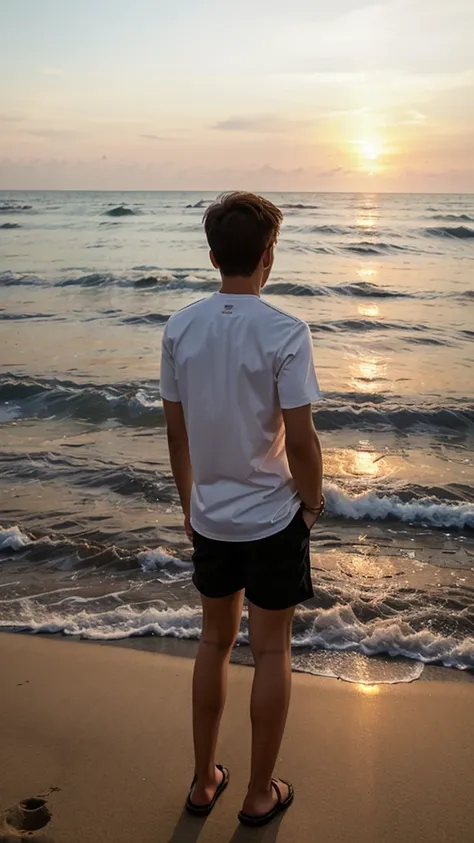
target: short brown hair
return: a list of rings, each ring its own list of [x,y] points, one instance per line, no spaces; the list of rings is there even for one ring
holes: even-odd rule
[[[265,250],[276,242],[283,217],[282,212],[270,201],[260,196],[245,192],[233,192],[223,194],[206,209],[203,219],[206,235],[210,248],[223,275],[228,276],[252,276]]]

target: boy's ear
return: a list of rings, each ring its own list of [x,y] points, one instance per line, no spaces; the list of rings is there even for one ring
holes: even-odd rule
[[[263,266],[264,271],[268,270],[272,266],[274,254],[273,251],[273,245],[266,248],[262,256]]]
[[[212,265],[215,269],[219,269],[219,266],[211,249],[209,252],[209,257]]]

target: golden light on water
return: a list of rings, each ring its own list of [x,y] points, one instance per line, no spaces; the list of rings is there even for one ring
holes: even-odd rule
[[[356,221],[356,225],[360,228],[370,229],[374,227],[378,219],[378,215],[371,213],[367,212],[362,216],[358,217]]]
[[[378,365],[376,361],[369,361],[363,361],[358,364],[359,373],[362,378],[369,380],[373,380],[377,378]]]
[[[377,196],[369,194],[365,198],[363,204],[357,208],[356,226],[368,230],[368,233],[375,228],[376,225],[379,221],[380,214],[377,202]]]
[[[362,478],[368,480],[383,474],[385,476],[387,472],[387,466],[384,453],[374,449],[368,440],[360,440],[357,448],[346,448],[336,449],[328,451],[326,461],[328,471],[332,474],[353,478]]]
[[[358,270],[357,269],[356,273],[359,277],[364,278],[371,278],[377,275],[377,270],[373,268],[362,268]]]
[[[380,463],[376,461],[378,456],[374,452],[361,450],[362,451],[354,451],[354,457],[353,474],[358,475],[371,476],[375,476],[379,473],[380,467]]]
[[[359,682],[356,686],[359,691],[364,694],[368,696],[373,696],[377,695],[380,691],[380,685],[375,685],[360,683]]]
[[[375,354],[366,353],[362,355],[355,357],[350,364],[350,372],[351,376],[350,383],[352,387],[361,392],[377,392],[381,387],[381,383],[385,378],[387,366],[385,361]]]
[[[359,304],[357,310],[358,310],[358,314],[364,317],[369,317],[373,318],[379,316],[380,312],[380,307],[372,302],[368,304]]]

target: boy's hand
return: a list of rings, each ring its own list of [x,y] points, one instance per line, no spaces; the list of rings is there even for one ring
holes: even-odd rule
[[[191,525],[190,518],[189,516],[185,516],[184,525],[185,532],[188,539],[192,544],[193,541],[193,530]]]
[[[305,505],[306,504],[302,503],[301,508],[303,519],[308,529],[311,530],[314,525],[324,512],[325,510],[325,500],[324,495],[321,495],[321,502],[319,507],[314,509]]]
[[[302,511],[302,516],[305,523],[308,529],[310,531],[318,519],[319,516],[303,508]]]

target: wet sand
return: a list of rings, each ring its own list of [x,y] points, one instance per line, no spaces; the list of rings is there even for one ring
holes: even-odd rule
[[[0,635],[0,756],[0,843],[24,838],[14,827],[33,814],[32,825],[45,824],[23,839],[45,843],[185,843],[243,843],[248,840],[285,843],[343,843],[467,843],[472,834],[471,802],[474,785],[474,685],[472,681],[428,681],[368,688],[306,675],[294,675],[294,699],[277,772],[293,781],[296,791],[295,804],[281,821],[261,831],[240,829],[236,817],[248,777],[249,729],[247,703],[252,673],[247,667],[231,666],[229,699],[223,725],[218,759],[231,768],[231,785],[206,823],[183,815],[182,807],[192,775],[188,703],[192,660],[131,649],[7,634]],[[30,803],[31,813],[13,809],[24,799],[41,798],[46,804]]]

